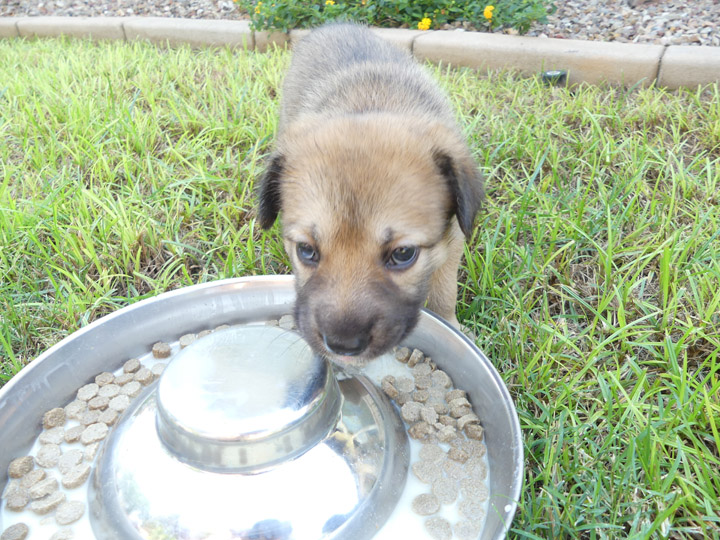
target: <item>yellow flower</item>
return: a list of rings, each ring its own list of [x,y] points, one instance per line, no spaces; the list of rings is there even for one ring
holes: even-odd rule
[[[491,20],[493,15],[493,11],[495,7],[491,5],[489,5],[484,8],[484,10],[483,14],[486,19]]]
[[[418,29],[421,30],[427,30],[431,27],[432,21],[431,19],[426,17],[421,20],[418,24]]]
[[[331,5],[329,6],[335,5],[335,1],[331,0],[326,0],[325,5]]]
[[[255,8],[255,14],[259,14],[261,10],[262,2],[258,2]]]

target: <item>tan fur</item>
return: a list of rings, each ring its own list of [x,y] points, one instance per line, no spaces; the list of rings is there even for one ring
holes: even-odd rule
[[[296,317],[300,331],[315,350],[345,365],[361,363],[390,349],[414,328],[422,304],[457,326],[455,313],[457,271],[463,248],[462,224],[468,233],[482,196],[482,182],[475,164],[455,124],[443,94],[419,66],[357,26],[335,25],[310,34],[308,44],[298,46],[284,87],[280,127],[275,149],[262,185],[260,199],[260,223],[267,228],[281,213],[285,246],[292,261],[298,295]],[[415,264],[400,270],[387,264],[393,249],[416,245],[420,250]],[[358,338],[367,343],[352,358],[329,350],[328,344],[346,344]],[[317,264],[303,263],[296,252],[299,243],[311,245],[320,254]],[[329,51],[329,59],[313,57]],[[335,51],[340,46],[356,49]]]

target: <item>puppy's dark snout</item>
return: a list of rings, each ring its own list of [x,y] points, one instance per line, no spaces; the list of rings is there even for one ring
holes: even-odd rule
[[[372,325],[357,324],[346,320],[343,324],[331,327],[322,332],[323,342],[328,351],[336,355],[349,356],[356,356],[364,352],[368,347],[370,340],[370,332]]]

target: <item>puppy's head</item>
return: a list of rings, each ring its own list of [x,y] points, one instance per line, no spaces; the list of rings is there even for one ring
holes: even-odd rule
[[[366,115],[329,119],[307,117],[284,130],[261,184],[258,218],[262,227],[269,228],[281,212],[284,242],[296,276],[296,319],[299,330],[314,350],[345,366],[357,366],[389,350],[414,328],[428,293],[430,278],[446,259],[447,242],[456,218],[462,231],[469,236],[482,196],[482,182],[472,157],[456,132],[442,125],[411,125],[396,116]]]

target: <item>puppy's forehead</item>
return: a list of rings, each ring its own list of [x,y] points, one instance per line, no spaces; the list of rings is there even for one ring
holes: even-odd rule
[[[308,134],[289,147],[282,190],[285,230],[302,229],[322,237],[340,234],[358,239],[363,236],[374,242],[399,241],[416,244],[424,244],[436,237],[446,224],[451,203],[449,188],[433,160],[432,147],[428,142],[414,137],[405,130],[394,130],[387,128],[345,132],[341,135],[328,130]]]

